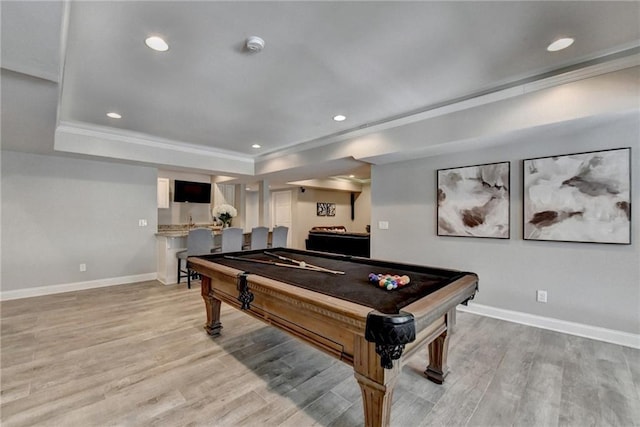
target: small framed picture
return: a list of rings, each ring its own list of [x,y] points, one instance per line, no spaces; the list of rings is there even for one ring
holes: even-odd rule
[[[317,216],[335,216],[336,214],[336,207],[335,203],[319,202],[317,204]]]

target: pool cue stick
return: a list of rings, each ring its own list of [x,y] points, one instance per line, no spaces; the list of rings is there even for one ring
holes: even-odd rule
[[[224,256],[224,258],[248,262],[258,263],[278,266],[283,267],[293,268],[306,270],[309,271],[324,272],[326,271],[319,270],[312,268],[305,267],[298,265],[287,264],[274,262],[270,261],[261,260],[230,256]]]
[[[267,255],[272,256],[284,261],[287,261],[302,265],[303,262],[305,266],[309,268],[331,273],[336,274],[345,274],[341,271],[332,270],[328,269],[301,261],[286,257],[282,256],[266,251],[263,252]]]
[[[318,266],[301,261],[286,257],[282,256],[266,251],[263,252],[267,255],[272,256],[280,259],[280,260],[293,262],[299,265],[304,262],[305,266],[316,270],[334,274],[346,274],[342,271],[333,270]]]

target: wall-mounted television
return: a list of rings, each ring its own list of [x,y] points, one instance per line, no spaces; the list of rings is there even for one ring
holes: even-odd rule
[[[175,180],[174,193],[174,202],[203,203],[210,203],[211,199],[211,184],[209,183]]]

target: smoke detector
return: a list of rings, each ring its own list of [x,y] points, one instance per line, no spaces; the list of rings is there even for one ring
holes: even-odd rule
[[[259,52],[264,48],[265,44],[264,40],[261,38],[256,36],[252,36],[247,39],[246,44],[247,49],[252,52]]]

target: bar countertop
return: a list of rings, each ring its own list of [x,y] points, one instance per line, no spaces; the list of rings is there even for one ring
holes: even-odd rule
[[[160,225],[159,224],[157,233],[155,235],[157,236],[173,238],[182,237],[186,237],[191,229],[200,228],[207,228],[211,229],[214,234],[218,232],[223,228],[220,226],[209,223],[206,224],[192,224],[194,225],[182,224]]]

